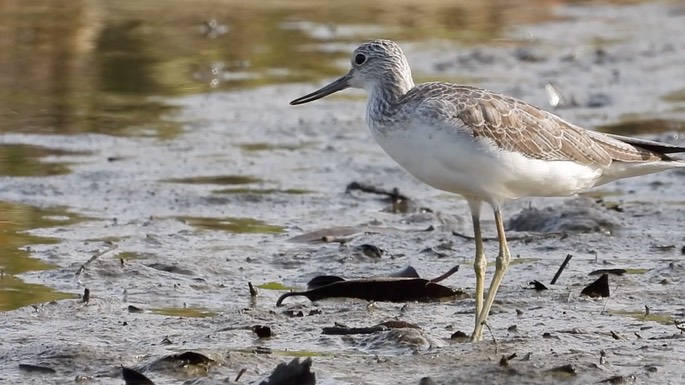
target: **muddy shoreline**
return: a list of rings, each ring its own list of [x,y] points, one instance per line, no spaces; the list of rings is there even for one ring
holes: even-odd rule
[[[68,207],[67,213],[40,214],[55,221],[47,227],[30,230],[30,236],[56,238],[60,242],[31,244],[28,255],[58,268],[21,274],[23,281],[47,286],[72,297],[1,313],[0,383],[65,383],[83,375],[83,383],[121,384],[120,365],[145,369],[158,358],[186,351],[199,351],[217,362],[207,372],[173,367],[144,372],[157,384],[230,382],[242,368],[248,369],[239,383],[258,383],[278,364],[299,356],[311,356],[319,384],[416,384],[425,376],[440,384],[588,384],[623,375],[628,383],[680,384],[685,378],[685,338],[672,321],[685,319],[682,217],[685,213],[684,173],[670,172],[613,183],[584,198],[524,199],[505,206],[506,218],[513,218],[529,209],[553,207],[569,215],[547,215],[553,226],[581,209],[604,225],[581,232],[548,227],[565,235],[548,237],[511,230],[514,261],[498,295],[484,344],[450,341],[453,332],[472,330],[473,299],[428,303],[368,303],[356,300],[311,301],[293,298],[278,309],[274,304],[283,291],[261,287],[257,298],[250,298],[248,282],[302,288],[315,275],[341,275],[352,278],[392,273],[411,264],[423,276],[436,277],[457,263],[462,269],[443,284],[473,292],[473,243],[452,233],[471,234],[467,204],[462,199],[432,189],[413,180],[373,143],[363,121],[363,93],[355,92],[305,107],[288,107],[288,101],[314,89],[319,84],[296,84],[181,97],[168,101],[178,108],[172,118],[182,124],[182,134],[171,138],[9,133],[0,136],[0,144],[34,145],[71,152],[50,155],[41,161],[67,164],[71,172],[48,176],[2,177],[0,200],[40,207]],[[576,124],[622,131],[644,121],[656,121],[641,136],[683,145],[685,98],[678,98],[685,61],[685,44],[680,34],[685,17],[674,2],[622,6],[559,6],[559,21],[515,28],[498,44],[462,48],[446,41],[402,44],[418,79],[470,79],[470,83],[517,96],[538,105],[549,106],[544,86],[550,80],[580,105],[555,111]],[[352,180],[399,190],[414,201],[409,211],[396,214],[382,197],[344,190]],[[336,226],[383,228],[378,233],[361,232],[345,243],[293,242],[292,237]],[[366,328],[389,320],[407,321],[421,327],[354,336],[321,335],[322,328],[338,323]],[[629,274],[610,278],[611,298],[591,299],[578,295],[584,286],[597,278],[587,274],[601,268],[629,268]],[[530,280],[549,281],[567,254],[575,255],[557,284],[540,293],[530,289]],[[254,325],[270,325],[275,336],[261,340],[251,331]],[[358,250],[366,243],[386,251],[380,258],[370,258]],[[25,372],[18,364],[44,365],[56,373]],[[485,236],[495,235],[491,213],[484,209]],[[491,263],[496,255],[496,243],[488,242],[485,249]],[[92,293],[88,305],[78,301],[85,287]],[[501,365],[500,358],[515,353],[516,357]],[[602,106],[587,103],[601,94]],[[571,364],[576,372],[552,369]],[[92,256],[109,249],[82,268]]]

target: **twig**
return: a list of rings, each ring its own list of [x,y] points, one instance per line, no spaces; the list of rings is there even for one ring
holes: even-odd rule
[[[246,368],[242,368],[237,375],[234,381],[234,382],[238,382],[242,376],[247,370]]]
[[[481,323],[486,327],[491,335],[492,338],[495,345],[495,354],[499,354],[499,350],[497,341],[494,334],[491,329],[488,323],[486,322]]]
[[[408,200],[409,198],[399,192],[399,191],[396,187],[389,191],[372,185],[363,184],[358,182],[351,182],[346,188],[346,192],[349,193],[350,191],[357,190],[368,193],[388,196],[390,198],[394,201],[401,200]]]
[[[475,239],[473,236],[465,235],[467,234],[460,233],[456,231],[452,231],[452,235],[468,240],[472,240],[471,241]],[[496,238],[492,238],[484,237],[482,239],[484,242],[488,241],[492,241],[497,240]]]
[[[554,285],[565,268],[573,256],[571,254],[567,254],[566,258],[565,259],[557,271],[552,280],[549,284]]]
[[[113,245],[109,248],[95,254],[87,261],[79,267],[79,268],[75,274],[75,278],[78,278],[82,272],[86,269],[88,265],[94,261],[99,257],[105,254],[118,248],[117,244]]]
[[[439,282],[447,278],[458,271],[459,269],[459,265],[457,265],[451,269],[447,272],[443,274],[442,275],[432,279],[428,282],[435,283]]]

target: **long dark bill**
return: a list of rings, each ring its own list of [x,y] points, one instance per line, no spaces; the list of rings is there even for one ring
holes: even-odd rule
[[[343,90],[349,87],[349,80],[351,76],[349,73],[340,78],[316,91],[296,99],[290,102],[290,105],[297,105],[306,103],[317,100],[324,97],[336,92]]]

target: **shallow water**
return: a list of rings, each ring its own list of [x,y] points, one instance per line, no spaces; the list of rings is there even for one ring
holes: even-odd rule
[[[525,214],[527,208],[558,207],[564,220],[551,216],[551,225],[562,225],[580,209],[612,225],[611,231],[540,235],[511,232],[514,259],[489,322],[496,343],[464,344],[448,339],[456,331],[471,332],[473,301],[395,304],[340,300],[312,302],[293,298],[277,309],[274,302],[286,289],[301,288],[317,274],[338,275],[350,278],[388,274],[413,264],[423,277],[436,277],[457,263],[462,269],[444,284],[473,292],[472,242],[451,233],[471,233],[468,209],[462,199],[428,188],[409,177],[372,143],[363,123],[363,94],[353,91],[308,106],[290,107],[287,102],[344,73],[349,52],[362,40],[383,35],[400,40],[418,79],[465,81],[514,95],[540,105],[549,105],[544,85],[551,81],[577,104],[555,111],[581,125],[681,144],[685,115],[680,74],[685,65],[685,45],[680,37],[685,13],[678,2],[624,4],[586,3],[563,6],[513,1],[507,8],[496,2],[429,2],[424,5],[358,2],[322,6],[317,2],[265,2],[247,6],[229,2],[115,2],[7,2],[0,13],[1,127],[0,144],[1,309],[0,383],[63,383],[79,376],[86,383],[121,384],[119,364],[142,369],[155,383],[217,383],[247,369],[240,382],[258,382],[279,363],[295,356],[312,356],[320,384],[414,384],[427,375],[439,383],[594,383],[620,374],[637,383],[682,383],[685,341],[672,321],[685,319],[685,303],[680,299],[685,268],[682,261],[683,173],[673,172],[617,182],[593,192],[592,199],[529,199],[506,205],[506,219]],[[331,336],[320,332],[337,322],[360,328],[395,319],[417,324],[421,330],[401,329],[369,335]],[[599,268],[628,268],[631,274],[610,278],[612,297],[595,301],[578,295],[594,278],[587,274]],[[218,362],[207,371],[153,365],[161,357],[189,350],[202,352]],[[352,180],[396,188],[413,200],[400,212],[381,196],[344,190]],[[538,294],[527,286],[532,279],[548,283],[566,254],[575,255],[556,286]],[[330,227],[346,244],[315,242],[321,235],[293,238]],[[275,336],[261,340],[250,329],[255,325],[270,325]],[[365,243],[385,250],[379,260],[362,252]],[[19,364],[43,365],[56,373],[27,372]],[[565,364],[575,365],[575,375],[549,370]],[[486,236],[494,236],[491,217],[485,215]],[[91,293],[87,305],[78,300],[86,287]],[[250,297],[248,281],[258,287],[259,297]],[[487,252],[493,261],[497,245],[487,242]],[[506,367],[499,364],[501,356],[515,354]]]

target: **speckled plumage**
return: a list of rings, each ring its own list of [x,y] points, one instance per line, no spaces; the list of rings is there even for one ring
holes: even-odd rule
[[[685,152],[685,148],[646,140],[599,133],[576,126],[551,113],[517,99],[475,87],[439,82],[414,85],[410,67],[398,44],[388,40],[375,40],[359,46],[352,55],[352,69],[344,76],[319,90],[295,100],[290,104],[300,104],[315,100],[348,87],[363,88],[368,94],[366,117],[371,133],[379,145],[412,175],[435,188],[459,194],[466,198],[472,213],[476,251],[474,266],[476,274],[476,323],[471,340],[481,341],[483,328],[510,259],[500,207],[504,201],[530,196],[567,196],[586,191],[595,186],[616,180],[685,166],[685,162],[669,157],[670,153]],[[480,225],[480,209],[483,201],[493,206],[500,250],[497,259],[496,269],[486,300],[484,296],[484,276],[487,263],[484,255]]]
[[[432,81],[415,87],[398,99],[397,103],[386,109],[386,115],[382,120],[404,121],[408,115],[421,114],[426,121],[444,121],[466,130],[471,136],[491,139],[500,149],[520,153],[530,158],[554,161],[568,160],[584,164],[595,164],[601,166],[608,166],[614,161],[633,162],[656,161],[667,159],[662,154],[631,145],[620,140],[598,133],[589,131],[569,123],[546,111],[519,100],[479,88]]]

